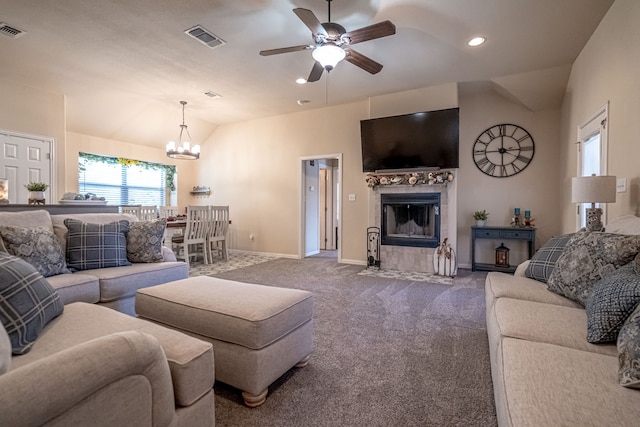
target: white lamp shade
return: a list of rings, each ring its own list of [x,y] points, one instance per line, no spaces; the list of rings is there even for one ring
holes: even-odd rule
[[[345,58],[346,52],[341,48],[333,44],[328,43],[321,46],[315,49],[312,53],[313,58],[317,61],[326,69],[331,70],[336,66],[338,62]]]
[[[571,199],[572,203],[611,203],[616,201],[616,176],[585,176],[581,177],[572,177],[572,190]]]

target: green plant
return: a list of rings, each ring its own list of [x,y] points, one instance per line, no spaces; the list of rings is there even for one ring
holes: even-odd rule
[[[25,188],[30,191],[46,191],[49,185],[43,182],[30,182],[27,184],[25,184]]]
[[[489,213],[485,211],[487,210],[484,210],[480,211],[475,211],[473,214],[473,218],[476,220],[487,220]]]

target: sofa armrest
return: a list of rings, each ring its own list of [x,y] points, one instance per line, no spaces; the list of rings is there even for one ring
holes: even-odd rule
[[[135,331],[126,331],[105,336],[77,345],[15,369],[0,376],[0,426],[27,426],[40,425],[51,422],[67,425],[89,424],[93,423],[119,425],[126,423],[163,426],[171,425],[175,415],[175,405],[171,377],[167,360],[157,339],[150,335]]]
[[[165,246],[162,246],[162,250],[163,262],[173,262],[177,261],[177,259],[174,252],[169,248]]]
[[[527,260],[518,265],[514,273],[514,276],[519,277],[525,277],[525,272],[530,262],[530,260]]]

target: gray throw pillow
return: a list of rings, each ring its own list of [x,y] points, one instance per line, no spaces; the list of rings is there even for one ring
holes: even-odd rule
[[[0,252],[0,319],[11,341],[12,353],[16,355],[24,354],[28,352],[47,323],[62,313],[64,308],[59,296],[43,276],[30,264],[19,258],[4,252]]]
[[[70,273],[66,266],[65,255],[57,238],[52,232],[44,228],[28,228],[22,227],[0,226],[0,237],[4,244],[5,251],[12,255],[20,257],[35,267],[43,276],[47,277],[59,274]]]
[[[96,224],[88,223],[78,220],[67,218],[64,223],[68,230],[67,235],[66,249],[67,265],[71,270],[86,270],[131,265],[127,258],[126,243],[126,234],[129,229],[129,222],[125,220],[104,224]]]
[[[593,285],[598,281],[621,266],[630,262],[640,251],[640,236],[631,236],[609,233],[582,230],[577,232],[571,237],[564,250],[556,262],[555,267],[548,280],[548,290],[578,302],[584,306]]]
[[[554,236],[541,247],[534,255],[531,259],[525,271],[525,276],[542,282],[547,283],[557,261],[571,237],[573,237],[574,233],[570,233],[559,236]]]
[[[640,389],[640,305],[638,305],[634,311],[625,322],[619,333],[617,341],[618,357],[618,378],[620,385],[626,387]]]
[[[625,321],[640,302],[640,275],[635,273],[632,261],[606,276],[595,284],[586,302],[587,326],[587,341],[591,343],[599,343],[614,342]]]
[[[127,235],[127,257],[130,262],[139,263],[153,263],[163,261],[162,248],[162,242],[166,225],[166,218],[156,219],[157,220],[135,222],[131,223]]]

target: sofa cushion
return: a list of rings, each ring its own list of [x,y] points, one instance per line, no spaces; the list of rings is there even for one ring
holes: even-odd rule
[[[575,233],[568,242],[562,254],[556,262],[556,266],[548,280],[548,285],[550,290],[578,302],[584,306],[593,285],[598,281],[621,266],[630,262],[640,251],[640,236],[630,236],[582,230]]]
[[[525,276],[545,283],[547,282],[554,268],[556,262],[562,253],[567,243],[575,233],[571,233],[558,236],[554,236],[541,247],[534,255],[531,259],[525,271]]]
[[[11,343],[8,335],[2,324],[0,322],[0,375],[4,374],[4,373],[9,371],[11,366],[12,350]]]
[[[640,305],[638,305],[635,310],[626,321],[620,331],[617,339],[618,357],[618,379],[620,384],[627,387],[640,389]]]
[[[640,302],[640,276],[634,272],[634,262],[632,261],[606,276],[595,284],[587,300],[586,306],[587,322],[587,340],[592,343],[615,342],[625,321]]]
[[[640,397],[637,392],[627,390],[619,385],[615,375],[617,364],[616,357],[573,349],[555,345],[515,339],[505,339],[502,345],[502,374],[503,383],[495,385],[504,389],[499,395],[505,396],[506,402],[499,406],[508,409],[508,414],[498,413],[499,426],[625,426],[638,425],[638,415],[637,406]]]
[[[6,329],[11,341],[12,353],[17,355],[29,352],[33,344],[46,324],[63,312],[64,307],[57,294],[44,278],[32,265],[21,259],[4,252],[0,252],[0,320]]]
[[[490,308],[498,298],[510,298],[535,302],[571,307],[582,307],[579,303],[549,291],[544,283],[524,277],[517,277],[501,272],[491,272],[487,274],[485,285],[486,307]]]
[[[135,263],[154,263],[163,261],[162,244],[164,233],[166,226],[166,218],[161,218],[157,220],[133,222],[131,223],[127,235],[127,257],[130,262]]]
[[[125,220],[104,224],[94,224],[68,218],[63,221],[68,229],[66,251],[68,267],[74,270],[83,270],[112,267],[131,265],[127,258],[126,245],[126,234],[129,228],[129,222]]]
[[[606,232],[611,233],[631,235],[640,235],[640,217],[632,215],[624,215],[611,220],[606,226]]]
[[[79,302],[98,303],[100,300],[100,288],[98,278],[94,275],[83,272],[78,272],[71,274],[64,274],[53,276],[46,278],[49,283],[56,291],[64,305],[74,302]]]
[[[117,221],[126,220],[130,223],[137,221],[137,217],[135,215],[120,213],[86,213],[82,214],[56,214],[50,216],[50,220],[54,233],[61,243],[64,252],[66,252],[66,243],[68,230],[64,222],[65,219],[73,219],[94,224],[105,224]]]
[[[29,210],[17,212],[0,212],[0,224],[5,226],[24,227],[32,228],[39,227],[46,228],[53,233],[52,218],[48,211],[39,209],[35,210]]]
[[[159,341],[166,355],[172,378],[176,404],[180,406],[189,406],[211,391],[214,381],[214,357],[211,344],[189,336],[183,333],[94,304],[74,303],[65,307],[65,312],[51,323],[42,333],[37,346],[29,353],[12,359],[12,369],[15,369],[76,345],[117,332],[136,331],[152,335]]]
[[[71,272],[66,267],[65,255],[58,240],[52,232],[47,229],[39,227],[32,228],[5,226],[0,226],[0,237],[4,245],[5,251],[12,255],[20,257],[35,267],[45,277]]]

